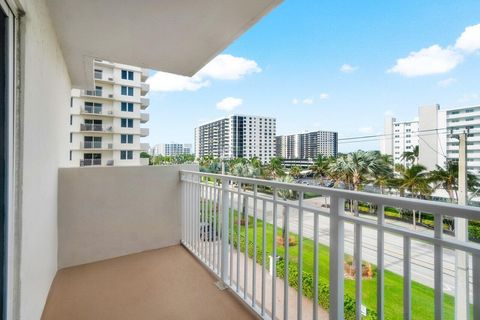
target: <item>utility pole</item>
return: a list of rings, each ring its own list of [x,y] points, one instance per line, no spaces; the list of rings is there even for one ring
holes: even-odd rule
[[[465,319],[469,319],[469,282],[468,259],[467,254],[463,251],[455,250],[455,258],[456,266],[455,270],[456,275],[455,280],[456,284],[455,293],[455,320]],[[459,134],[458,138],[459,140],[458,178],[458,205],[467,205],[468,196],[467,175],[467,141],[468,131]],[[455,238],[459,241],[463,242],[468,241],[468,219],[459,218],[455,218]]]

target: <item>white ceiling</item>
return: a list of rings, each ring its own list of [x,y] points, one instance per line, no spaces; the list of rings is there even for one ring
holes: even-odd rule
[[[88,87],[93,85],[93,74],[92,59],[96,58],[189,76],[193,75],[233,41],[284,0],[47,0],[50,12],[74,87]]]

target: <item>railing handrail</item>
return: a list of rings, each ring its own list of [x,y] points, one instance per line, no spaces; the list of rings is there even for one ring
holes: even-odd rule
[[[181,174],[201,175],[219,179],[226,178],[233,181],[242,183],[251,184],[263,185],[279,189],[287,189],[300,192],[312,192],[327,196],[335,196],[341,198],[375,203],[387,206],[398,207],[413,210],[418,210],[436,215],[440,215],[463,218],[471,220],[480,220],[480,208],[449,203],[438,202],[429,200],[409,198],[394,196],[376,194],[359,191],[339,189],[316,186],[309,186],[263,179],[250,178],[227,175],[209,173],[186,170],[180,170]]]

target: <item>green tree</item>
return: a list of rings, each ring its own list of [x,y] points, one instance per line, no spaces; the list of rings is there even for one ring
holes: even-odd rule
[[[313,164],[310,168],[315,178],[321,179],[322,180],[329,175],[329,167],[332,162],[332,159],[324,156],[320,154],[315,160]]]
[[[400,171],[399,172],[398,183],[399,188],[405,190],[409,192],[412,198],[425,198],[431,195],[433,189],[430,184],[431,180],[429,173],[426,168],[422,165],[416,165],[414,164],[409,167],[399,167]],[[416,212],[417,211],[413,210],[413,224],[416,228]],[[421,212],[419,218],[421,223]]]
[[[418,145],[414,147],[412,151],[407,151],[403,152],[401,159],[406,161],[407,162],[412,165],[418,164],[419,154],[419,147]]]
[[[260,174],[260,170],[259,168],[255,168],[252,164],[248,163],[237,162],[231,169],[231,174],[237,176],[243,177],[254,178],[258,177]],[[248,202],[247,204],[248,198],[244,195],[243,194],[242,207],[241,218],[244,222],[247,218],[247,208]],[[246,192],[246,184],[243,184],[243,191]]]
[[[301,168],[299,166],[295,165],[290,168],[289,174],[292,178],[297,179],[300,177],[301,173]]]
[[[276,179],[285,175],[285,174],[281,157],[272,157],[270,161],[265,168],[266,172],[268,172],[268,174],[272,179]]]
[[[458,162],[449,160],[445,165],[445,169],[437,165],[435,170],[431,171],[431,181],[436,183],[434,188],[437,189],[442,188],[448,193],[449,197],[449,201],[452,203],[458,203],[458,181],[459,169]],[[467,185],[468,191],[472,192],[476,190],[479,184],[478,179],[476,176],[468,172],[467,173]]]

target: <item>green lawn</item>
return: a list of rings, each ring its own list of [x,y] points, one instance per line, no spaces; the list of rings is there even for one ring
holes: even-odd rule
[[[384,283],[385,301],[384,309],[386,319],[403,319],[403,277],[388,271],[384,272],[385,279]],[[434,290],[416,282],[412,282],[412,309],[413,319],[434,319]],[[371,279],[366,279],[362,281],[363,291],[362,303],[369,309],[376,310],[376,275]],[[303,271],[313,274],[313,262],[314,244],[312,240],[304,237],[303,244]],[[329,265],[329,252],[327,246],[319,244],[319,277],[328,283]],[[445,295],[444,302],[444,319],[454,319],[454,300],[452,296]],[[267,223],[266,240],[266,249],[268,253],[273,253],[273,235],[274,229],[272,224]],[[354,298],[355,296],[355,280],[345,280],[345,293]],[[289,264],[297,264],[298,258],[298,245],[289,248]],[[261,248],[262,244],[262,220],[257,219],[257,246]],[[253,218],[249,216],[248,231],[248,237],[250,245],[252,248],[253,230]],[[285,248],[277,246],[277,254],[283,257]],[[245,237],[245,227],[241,225],[241,236]],[[281,235],[281,229],[277,227],[277,235]],[[291,233],[291,236],[297,238],[297,234]],[[238,226],[235,223],[235,234]],[[237,219],[236,213],[234,218]]]

